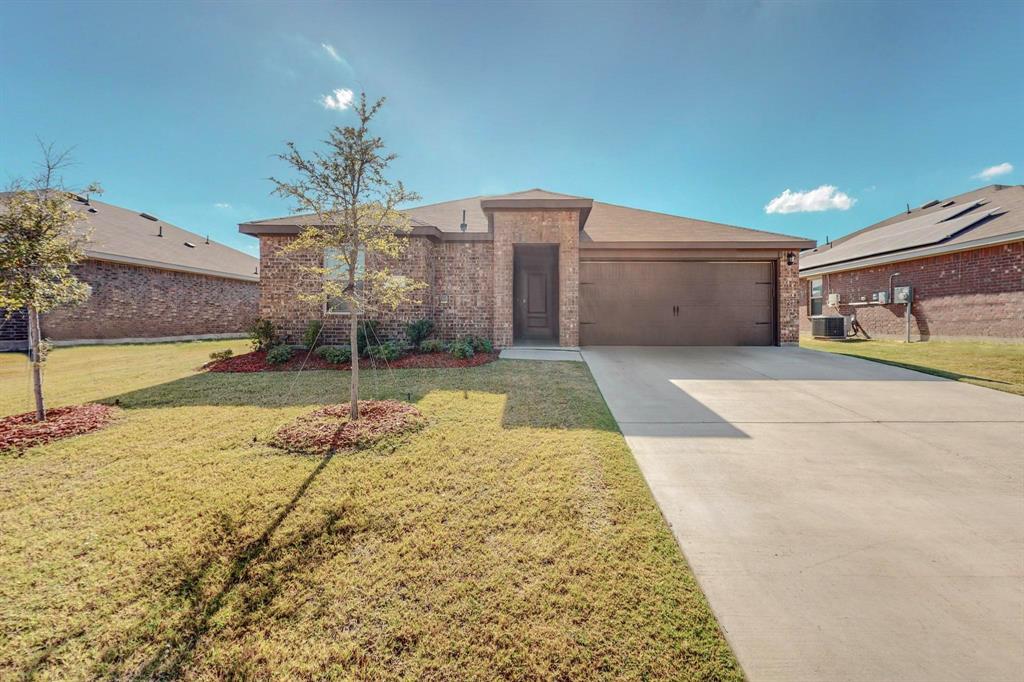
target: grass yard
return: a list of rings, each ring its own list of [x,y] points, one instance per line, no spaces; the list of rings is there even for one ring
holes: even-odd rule
[[[211,350],[244,343],[204,343],[56,349],[48,362],[46,382],[52,406],[89,400],[118,401],[125,413],[107,429],[0,458],[0,678],[77,679],[109,678],[566,679],[739,679],[743,676],[584,364],[501,361],[474,369],[410,370],[364,377],[364,398],[412,398],[429,422],[423,430],[365,451],[319,459],[283,454],[265,444],[273,429],[295,416],[347,395],[347,372],[203,374],[194,372]],[[0,360],[0,416],[31,408],[24,356],[2,353]]]
[[[1024,396],[1024,344],[929,341],[909,344],[897,341],[871,340],[828,341],[802,338],[799,344],[805,348],[833,352],[885,363]]]

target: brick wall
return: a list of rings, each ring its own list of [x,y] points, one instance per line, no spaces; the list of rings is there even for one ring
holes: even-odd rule
[[[73,267],[74,274],[93,288],[90,298],[81,305],[56,309],[42,315],[41,324],[44,337],[54,340],[83,339],[107,339],[241,333],[249,322],[257,315],[258,283],[166,270],[93,260],[87,260]]]
[[[0,351],[13,350],[22,350],[28,348],[28,315],[24,309],[11,312],[10,317],[7,316],[7,310],[0,308]]]
[[[1024,340],[1024,242],[1009,244],[821,276],[823,287],[823,314],[854,315],[870,337],[877,338],[905,338],[905,305],[852,306],[848,304],[863,299],[870,301],[874,292],[889,290],[889,276],[896,272],[902,273],[893,280],[895,285],[910,285],[914,287],[914,301],[911,307],[911,340],[942,339],[979,339]],[[804,277],[800,291],[800,324],[802,333],[811,333],[808,307],[810,279]],[[843,304],[831,309],[827,304],[828,293],[839,293]]]
[[[493,266],[493,243],[489,241],[443,242],[434,245],[434,317],[438,338],[451,339],[469,334],[492,338],[493,332],[494,289]]]
[[[559,244],[559,344],[563,346],[578,346],[579,238],[579,210],[499,210],[494,212],[493,224],[494,236],[494,308],[493,337],[496,345],[501,347],[513,345],[513,256],[515,244]]]
[[[787,344],[798,343],[800,331],[800,294],[801,286],[799,276],[799,261],[797,257],[792,265],[787,265],[787,252],[779,252],[777,263],[777,274],[779,325],[778,331],[780,344]]]

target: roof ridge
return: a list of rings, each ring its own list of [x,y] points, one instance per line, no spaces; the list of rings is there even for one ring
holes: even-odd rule
[[[594,204],[601,204],[636,211],[700,222],[718,226],[789,238],[799,240],[804,238],[793,235],[754,228],[746,227],[724,223],[659,211],[655,211],[618,204],[594,200]]]

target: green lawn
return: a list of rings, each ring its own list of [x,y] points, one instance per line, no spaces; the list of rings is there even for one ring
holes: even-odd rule
[[[800,345],[805,348],[838,353],[895,365],[927,373],[1024,396],[1024,344],[931,341],[908,344],[896,341],[868,340],[829,341],[801,338]]]
[[[741,679],[741,673],[587,369],[581,364],[503,361],[467,370],[405,370],[364,377],[364,397],[411,397],[429,420],[426,429],[362,452],[318,459],[283,454],[265,445],[272,431],[287,419],[347,394],[347,373],[200,374],[194,371],[212,350],[242,343],[211,342],[188,344],[57,349],[48,363],[46,382],[52,406],[89,400],[118,401],[124,417],[106,430],[0,458],[0,677],[33,676],[44,679],[126,678],[549,679]],[[29,409],[27,366],[23,357],[6,353],[0,356],[0,415]]]

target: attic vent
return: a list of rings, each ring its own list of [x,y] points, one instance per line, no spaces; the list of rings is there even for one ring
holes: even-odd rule
[[[88,210],[89,213],[96,213],[98,212],[96,208],[90,207]]]
[[[939,204],[939,200],[932,200],[920,206],[920,209],[926,209]]]
[[[195,244],[187,241],[183,244],[187,247],[191,248],[195,248]]]
[[[153,221],[157,221],[158,219],[157,217],[147,213],[143,212],[139,214],[139,215],[144,218]]]
[[[941,204],[942,207],[948,207],[954,204],[956,202],[955,201],[951,199],[952,200],[948,200]]]

